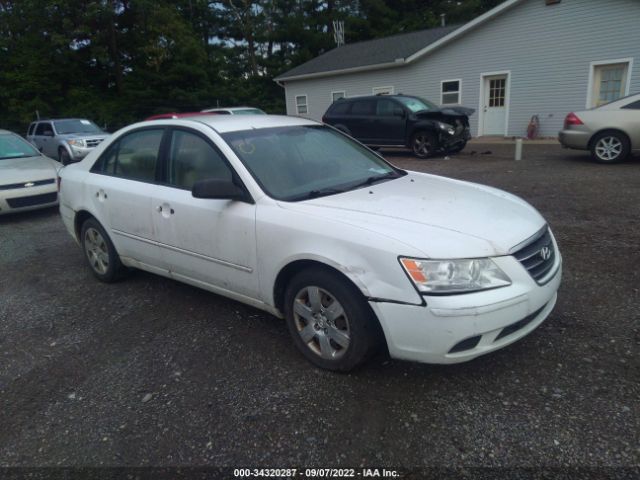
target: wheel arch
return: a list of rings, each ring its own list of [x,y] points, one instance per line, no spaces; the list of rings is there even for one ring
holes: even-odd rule
[[[307,258],[293,260],[281,268],[276,277],[273,289],[273,298],[274,304],[278,311],[284,313],[284,298],[286,289],[289,282],[296,274],[305,269],[310,268],[320,268],[339,276],[356,289],[364,298],[371,315],[371,318],[375,319],[375,325],[376,333],[383,342],[384,348],[387,348],[386,336],[379,320],[375,312],[368,303],[368,293],[352,278],[343,271],[329,264],[317,259],[308,259]]]
[[[628,133],[623,130],[613,127],[609,128],[604,128],[597,131],[593,133],[593,134],[589,140],[588,145],[588,149],[591,150],[596,139],[603,134],[610,133],[617,133],[623,135],[631,147],[631,139]]]
[[[367,295],[366,290],[349,276],[335,266],[317,259],[305,258],[292,260],[282,267],[279,271],[274,282],[273,293],[273,299],[274,305],[278,310],[283,311],[284,297],[286,288],[290,280],[299,272],[308,268],[321,268],[340,276],[348,282],[362,294],[366,299]]]
[[[74,220],[74,231],[78,242],[81,242],[81,231],[83,223],[90,218],[94,218],[99,222],[95,216],[86,210],[79,210],[75,213]]]

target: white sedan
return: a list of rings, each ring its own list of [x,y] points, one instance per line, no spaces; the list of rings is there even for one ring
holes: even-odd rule
[[[57,181],[58,177],[57,173],[60,168],[60,164],[43,155],[24,139],[14,133],[4,130],[0,130],[0,215],[9,213],[25,211],[54,206],[58,204]]]
[[[117,132],[83,160],[62,170],[60,212],[69,232],[80,243],[94,276],[108,283],[122,276],[124,266],[139,268],[215,292],[285,318],[296,346],[312,363],[325,369],[349,371],[385,344],[392,357],[430,363],[457,363],[501,348],[527,335],[544,321],[554,307],[561,278],[561,257],[553,236],[543,217],[522,199],[494,188],[396,168],[362,145],[330,127],[299,118],[274,116],[207,116],[137,123]]]

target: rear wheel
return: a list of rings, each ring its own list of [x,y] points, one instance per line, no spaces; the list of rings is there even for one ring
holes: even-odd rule
[[[110,283],[116,281],[121,277],[125,270],[115,249],[111,241],[106,232],[96,219],[92,218],[88,218],[82,225],[81,232],[81,242],[85,257],[94,276],[105,283]]]
[[[411,137],[411,147],[415,156],[422,159],[427,158],[433,155],[437,148],[437,138],[433,133],[426,131],[418,131]]]
[[[321,368],[337,371],[349,371],[363,363],[380,346],[377,320],[360,292],[351,284],[341,276],[328,270],[320,268],[314,268],[298,273],[289,283],[286,290],[284,307],[286,320],[295,345],[310,362]]]
[[[591,146],[591,155],[594,160],[601,163],[615,163],[620,162],[626,159],[630,152],[630,144],[628,138],[623,134],[619,132],[602,132],[593,139]]]

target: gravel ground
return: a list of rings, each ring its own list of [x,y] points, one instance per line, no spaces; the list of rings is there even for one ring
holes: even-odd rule
[[[454,367],[422,365],[377,358],[354,374],[333,374],[313,368],[295,350],[283,322],[258,310],[170,280],[140,272],[113,286],[97,283],[84,264],[81,251],[65,231],[55,209],[0,218],[0,466],[229,466],[234,467],[349,466],[586,467],[638,467],[640,463],[640,322],[640,228],[640,167],[638,159],[622,165],[603,166],[592,163],[584,153],[566,151],[555,145],[526,145],[523,162],[512,161],[512,145],[474,145],[455,157],[418,161],[398,152],[387,155],[398,166],[488,184],[520,195],[540,210],[552,226],[564,257],[565,272],[558,303],[550,318],[531,335],[504,350]]]

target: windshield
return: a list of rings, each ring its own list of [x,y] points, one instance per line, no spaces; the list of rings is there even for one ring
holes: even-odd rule
[[[426,100],[412,97],[394,97],[409,109],[415,113],[419,111],[423,111],[438,110],[438,107],[434,104]]]
[[[238,109],[240,110],[235,110],[234,109],[233,114],[238,115],[252,115],[259,114],[263,115],[266,113],[259,109]]]
[[[404,171],[395,168],[375,154],[331,128],[323,126],[291,126],[233,132],[222,135],[267,194],[276,199],[290,201],[295,201],[339,193],[405,175]]]
[[[92,122],[88,120],[82,119],[73,119],[71,120],[63,120],[54,122],[55,128],[58,134],[83,133],[92,133],[99,134],[104,133],[99,127]]]
[[[22,158],[40,156],[40,153],[30,144],[18,136],[13,134],[0,134],[0,160],[16,158]]]

